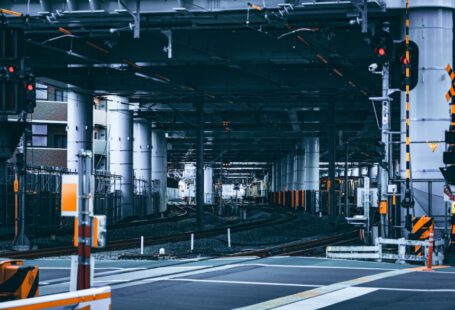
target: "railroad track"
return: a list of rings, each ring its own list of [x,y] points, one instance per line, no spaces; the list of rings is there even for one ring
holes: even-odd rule
[[[134,227],[153,224],[164,223],[169,223],[176,222],[189,217],[190,215],[188,211],[184,208],[180,206],[172,206],[180,211],[175,215],[169,216],[161,218],[141,219],[134,220],[121,223],[113,224],[108,225],[107,229],[118,229],[130,227]],[[59,226],[55,226],[53,227],[46,227],[39,232],[33,235],[34,238],[41,237],[49,236],[50,234],[54,234],[60,236],[65,235],[69,235],[73,234],[73,228],[66,226],[63,227]],[[8,234],[0,236],[0,240],[11,240],[15,236]]]
[[[340,233],[311,240],[291,242],[274,246],[267,247],[260,249],[247,251],[243,251],[227,255],[228,256],[252,256],[267,257],[277,255],[289,255],[293,256],[306,254],[323,249],[327,246],[332,245],[349,244],[358,241],[358,232],[354,230]]]
[[[296,217],[293,213],[274,210],[279,215],[277,218],[273,216],[269,219],[246,223],[224,226],[208,230],[198,231],[193,231],[165,236],[159,237],[148,237],[144,238],[144,246],[163,244],[189,240],[190,234],[193,233],[197,239],[217,236],[226,233],[226,229],[230,228],[232,233],[281,224],[294,220]],[[0,253],[0,256],[4,257],[20,259],[32,259],[46,257],[72,255],[76,253],[76,248],[72,246],[65,246],[63,247],[57,247],[40,249],[20,252],[8,252]],[[105,248],[95,250],[94,252],[117,250],[140,247],[140,238],[119,240],[108,242]]]

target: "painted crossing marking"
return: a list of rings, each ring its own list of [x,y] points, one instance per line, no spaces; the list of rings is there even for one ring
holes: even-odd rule
[[[308,310],[313,310],[320,309],[326,307],[345,301],[359,297],[376,291],[376,288],[352,287],[348,287],[343,289],[336,291],[320,296],[280,307],[275,309],[284,310],[299,310],[303,309]]]
[[[283,297],[278,298],[246,307],[238,308],[244,310],[257,310],[272,309],[283,306],[324,295],[347,288],[352,286],[356,286],[370,282],[386,278],[402,275],[416,271],[412,269],[403,269],[390,271],[358,278],[321,287],[291,295]]]

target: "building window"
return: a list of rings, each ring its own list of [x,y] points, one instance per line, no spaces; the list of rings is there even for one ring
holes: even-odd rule
[[[36,99],[39,100],[48,100],[48,89],[46,85],[40,83],[36,83]]]
[[[48,130],[48,125],[34,124],[32,126],[32,146],[39,147],[47,147],[48,143],[48,136],[47,138]]]
[[[65,135],[55,135],[54,140],[54,147],[57,148],[66,148],[67,146],[67,136]]]

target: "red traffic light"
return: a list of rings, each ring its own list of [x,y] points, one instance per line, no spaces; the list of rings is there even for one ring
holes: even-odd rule
[[[385,48],[381,47],[380,47],[376,49],[376,53],[380,56],[384,56],[386,55],[386,51]]]
[[[406,56],[402,56],[401,59],[401,61],[403,65],[407,65],[408,63],[408,58],[407,60]]]
[[[30,83],[26,85],[27,92],[28,91],[33,91],[34,89],[34,85]]]
[[[14,66],[8,66],[7,71],[10,73],[14,73],[15,71],[15,70]]]

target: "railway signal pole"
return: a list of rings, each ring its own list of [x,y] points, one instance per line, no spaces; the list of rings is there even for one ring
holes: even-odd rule
[[[78,261],[77,284],[77,289],[80,290],[90,288],[90,266],[91,244],[91,229],[90,206],[90,199],[93,199],[90,192],[91,186],[90,184],[91,180],[91,171],[92,167],[91,162],[92,153],[89,151],[81,149],[78,155],[79,159],[78,197],[79,201],[78,216]]]

